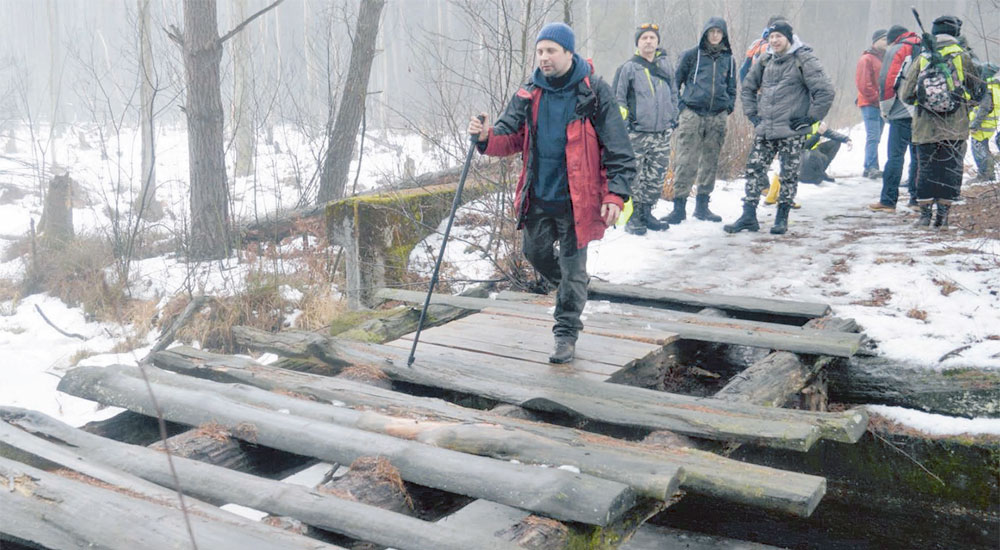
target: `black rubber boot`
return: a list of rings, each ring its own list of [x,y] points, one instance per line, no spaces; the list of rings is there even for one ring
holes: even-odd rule
[[[787,231],[788,216],[792,205],[788,204],[778,204],[777,211],[774,224],[770,230],[770,233],[778,235],[785,234]]]
[[[915,222],[914,227],[929,227],[931,223],[932,213],[932,204],[928,203],[919,205],[920,211],[920,215],[919,219]]]
[[[642,207],[637,203],[633,203],[633,210],[631,215],[625,225],[625,231],[630,234],[637,235],[644,235],[647,230],[642,213]]]
[[[668,224],[676,225],[686,219],[686,197],[682,199],[675,198],[673,201],[673,211],[669,214],[659,220]]]
[[[555,339],[555,346],[554,351],[549,358],[549,362],[555,364],[562,364],[567,363],[573,360],[575,353],[575,340],[568,337],[561,337],[557,336]]]
[[[696,207],[693,214],[693,217],[702,220],[714,222],[721,222],[722,218],[709,210],[709,203],[710,197],[707,195],[696,195]]]
[[[652,214],[652,205],[648,204],[642,204],[640,207],[641,215],[647,229],[653,231],[664,231],[669,228],[669,224],[662,222],[654,217]]]
[[[724,226],[724,230],[728,233],[736,233],[745,230],[755,232],[759,230],[759,224],[756,215],[756,205],[748,202],[744,202],[742,215],[733,223]]]
[[[936,215],[933,222],[933,227],[940,230],[944,231],[948,230],[948,221],[950,208],[950,204],[937,203],[937,208]]]

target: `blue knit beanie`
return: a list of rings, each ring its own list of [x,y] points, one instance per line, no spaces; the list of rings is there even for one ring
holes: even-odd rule
[[[560,45],[565,49],[572,52],[575,51],[575,36],[573,31],[567,24],[560,22],[553,22],[545,25],[540,31],[536,39],[536,45],[539,41],[546,40],[550,40]]]

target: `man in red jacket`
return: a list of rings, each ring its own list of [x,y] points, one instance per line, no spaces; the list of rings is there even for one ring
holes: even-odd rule
[[[879,169],[878,154],[878,147],[881,135],[883,121],[880,114],[879,76],[882,64],[882,58],[886,49],[886,40],[887,30],[879,29],[872,34],[872,46],[864,52],[858,62],[856,70],[856,84],[858,91],[856,103],[861,110],[866,132],[864,168],[864,176],[873,179],[880,179],[882,174]]]
[[[589,62],[574,52],[575,38],[572,29],[563,23],[549,23],[542,28],[536,40],[535,53],[538,66],[529,81],[520,88],[493,127],[473,117],[467,130],[478,137],[480,152],[492,157],[522,153],[523,169],[517,186],[514,205],[518,228],[523,230],[523,250],[530,263],[548,282],[558,284],[554,317],[555,352],[548,358],[551,363],[566,363],[573,360],[578,333],[582,328],[581,315],[587,299],[587,246],[590,241],[602,238],[606,228],[614,224],[630,194],[630,184],[636,177],[635,155],[611,87],[595,74]]]

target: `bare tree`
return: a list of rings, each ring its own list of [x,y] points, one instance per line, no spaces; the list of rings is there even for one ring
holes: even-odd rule
[[[368,84],[381,13],[385,4],[385,0],[366,0],[361,2],[356,28],[352,43],[351,57],[345,85],[335,123],[329,126],[328,139],[328,148],[323,167],[317,199],[318,203],[336,199],[343,196],[347,180],[350,161],[352,157],[359,126],[363,115]]]
[[[185,113],[187,118],[190,184],[190,204],[191,222],[190,257],[197,260],[216,259],[228,256],[231,249],[229,199],[224,156],[224,115],[221,98],[220,77],[220,65],[224,43],[238,33],[253,20],[280,4],[284,0],[277,0],[248,18],[222,37],[218,36],[216,0],[183,0],[184,32],[173,26],[169,37],[183,48],[187,94]]]
[[[149,217],[154,212],[153,205],[157,203],[156,198],[156,178],[154,158],[154,130],[153,119],[155,90],[153,85],[155,80],[150,29],[150,0],[138,0],[139,36],[140,100],[141,152],[142,156],[141,167],[142,188],[141,193],[141,209],[145,218],[154,219],[158,216]]]

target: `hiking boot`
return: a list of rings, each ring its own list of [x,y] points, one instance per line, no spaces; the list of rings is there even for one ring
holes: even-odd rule
[[[652,204],[643,204],[639,205],[640,209],[640,214],[644,224],[647,229],[653,231],[664,231],[669,228],[669,224],[662,222],[654,217],[652,214]]]
[[[778,204],[778,205],[774,224],[769,233],[777,235],[785,234],[787,230],[788,217],[791,207],[789,204]]]
[[[693,214],[694,217],[701,220],[715,222],[721,222],[722,218],[711,211],[708,206],[710,199],[709,195],[696,195],[696,207]]]
[[[676,197],[673,201],[673,211],[669,214],[659,220],[672,225],[675,225],[686,219],[686,202],[687,198],[686,197],[682,199]]]
[[[644,235],[647,230],[641,211],[641,205],[635,204],[631,215],[625,225],[625,231],[630,234],[635,235]]]
[[[728,233],[737,233],[744,230],[755,232],[759,230],[759,224],[756,215],[756,204],[744,201],[742,216],[733,223],[724,226],[724,231]]]
[[[880,202],[870,204],[868,207],[870,211],[877,212],[895,212],[897,206],[893,205],[887,205]]]
[[[568,337],[556,337],[554,351],[549,358],[549,362],[555,364],[562,364],[567,363],[573,360],[575,353],[575,340]]]
[[[931,223],[932,213],[932,203],[927,204],[919,205],[920,212],[920,216],[918,220],[914,223],[914,227],[929,227]]]
[[[933,221],[933,227],[944,232],[948,230],[948,221],[950,208],[949,204],[938,203],[936,214]]]
[[[863,176],[870,179],[881,179],[883,174],[884,173],[876,168],[872,168],[865,171]]]

